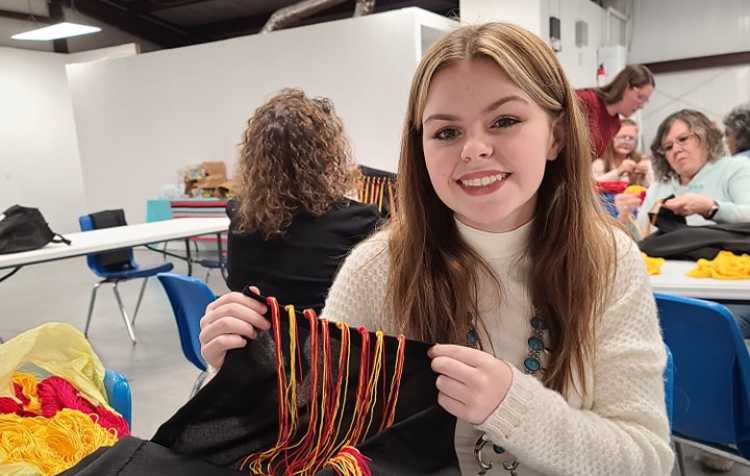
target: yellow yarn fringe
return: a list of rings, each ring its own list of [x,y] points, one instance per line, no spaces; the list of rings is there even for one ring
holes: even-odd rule
[[[73,466],[86,456],[102,446],[113,446],[117,440],[116,432],[99,426],[91,417],[77,410],[63,409],[51,418],[37,417],[20,417],[14,414],[0,414],[0,466],[7,464],[24,463],[36,466],[44,476],[57,474]]]
[[[661,270],[662,266],[665,262],[665,259],[661,258],[656,258],[650,257],[644,253],[641,253],[649,275],[656,275],[661,274]]]
[[[365,462],[366,458],[354,447],[346,446],[326,463],[325,467],[330,467],[340,476],[373,476]]]
[[[699,259],[695,268],[688,272],[688,276],[700,278],[709,278],[727,280],[750,279],[750,256],[744,254],[740,256],[728,251],[722,251],[712,260]]]

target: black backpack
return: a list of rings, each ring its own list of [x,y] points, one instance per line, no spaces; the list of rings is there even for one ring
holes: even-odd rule
[[[71,244],[71,242],[62,236],[51,231],[46,221],[38,209],[13,205],[0,215],[0,254],[6,254],[39,249],[51,242]]]

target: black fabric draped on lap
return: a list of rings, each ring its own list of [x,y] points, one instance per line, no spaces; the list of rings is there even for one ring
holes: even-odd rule
[[[722,250],[730,251],[737,254],[750,253],[750,223],[724,224],[715,224],[700,226],[687,226],[685,217],[677,215],[666,207],[661,206],[654,220],[658,230],[645,238],[638,243],[640,250],[650,256],[681,260],[713,259]]]
[[[248,455],[274,447],[280,431],[275,343],[272,332],[266,332],[243,348],[230,351],[217,375],[157,431],[152,441],[146,442],[131,438],[122,440],[112,448],[98,451],[64,474],[68,476],[123,476],[151,474],[224,476],[237,473]],[[454,447],[455,418],[437,406],[436,378],[427,355],[428,344],[406,340],[400,387],[392,426],[380,432],[381,423],[398,353],[397,338],[384,336],[382,372],[377,381],[378,396],[374,403],[370,429],[355,447],[367,458],[373,475],[427,475],[454,476],[460,475]],[[316,358],[312,353],[310,321],[299,314],[295,317],[298,364],[303,379],[297,385],[298,424],[295,436],[300,437],[307,432],[311,398],[311,362],[317,362],[322,372],[321,343]],[[360,353],[364,339],[357,329],[349,329],[350,343],[348,376],[345,380],[346,397],[341,428],[347,428],[352,419],[360,371]],[[337,375],[342,332],[334,323],[329,323],[331,375]],[[283,349],[290,349],[290,318],[282,312],[279,329]],[[290,379],[289,353],[284,353],[285,378]],[[333,476],[337,472],[326,466],[313,474]],[[374,348],[376,333],[368,334],[370,349]],[[273,474],[285,474],[284,469],[276,465]],[[317,394],[320,399],[322,385],[318,379]],[[256,474],[245,467],[243,474]]]

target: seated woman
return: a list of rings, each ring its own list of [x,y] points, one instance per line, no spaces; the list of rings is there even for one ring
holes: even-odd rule
[[[737,106],[722,120],[725,127],[725,138],[730,155],[738,155],[750,159],[750,102]]]
[[[355,188],[358,173],[351,156],[351,147],[344,133],[342,122],[327,99],[309,98],[300,90],[291,89],[283,91],[258,108],[248,122],[241,145],[237,176],[239,181],[237,198],[228,204],[227,211],[231,221],[228,245],[228,286],[233,291],[240,291],[249,283],[256,284],[263,294],[275,296],[282,302],[320,311],[339,266],[350,250],[376,228],[380,217],[375,206],[361,204],[345,197]]]
[[[694,110],[684,109],[669,115],[660,125],[651,147],[655,180],[648,189],[645,200],[641,206],[639,197],[628,194],[620,194],[614,199],[621,220],[626,223],[633,223],[633,212],[640,206],[637,219],[638,238],[644,237],[653,231],[648,214],[659,202],[669,197],[675,197],[664,201],[662,205],[685,217],[688,225],[702,225],[710,223],[737,223],[750,222],[750,161],[737,157],[725,157],[721,133],[703,113]]]
[[[592,174],[597,181],[625,181],[632,185],[640,185],[647,188],[653,180],[653,173],[650,161],[637,151],[639,125],[634,121],[625,117],[622,121],[621,127],[613,139],[603,158],[595,159],[592,164]]]

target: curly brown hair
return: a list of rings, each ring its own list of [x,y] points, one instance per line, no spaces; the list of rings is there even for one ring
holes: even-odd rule
[[[706,152],[708,162],[713,162],[724,156],[725,152],[722,133],[712,121],[700,111],[688,109],[683,109],[669,115],[659,126],[651,145],[652,161],[655,177],[658,181],[666,182],[673,178],[679,179],[677,172],[670,166],[662,149],[662,143],[665,137],[669,132],[673,123],[680,120],[687,125],[689,130],[697,136]]]
[[[285,89],[254,111],[243,134],[237,171],[238,183],[238,232],[261,232],[266,239],[284,232],[296,214],[303,211],[319,217],[334,203],[343,199],[346,193],[355,187],[358,171],[353,163],[350,143],[344,133],[342,120],[336,115],[332,103],[326,98],[309,98],[300,89]]]

